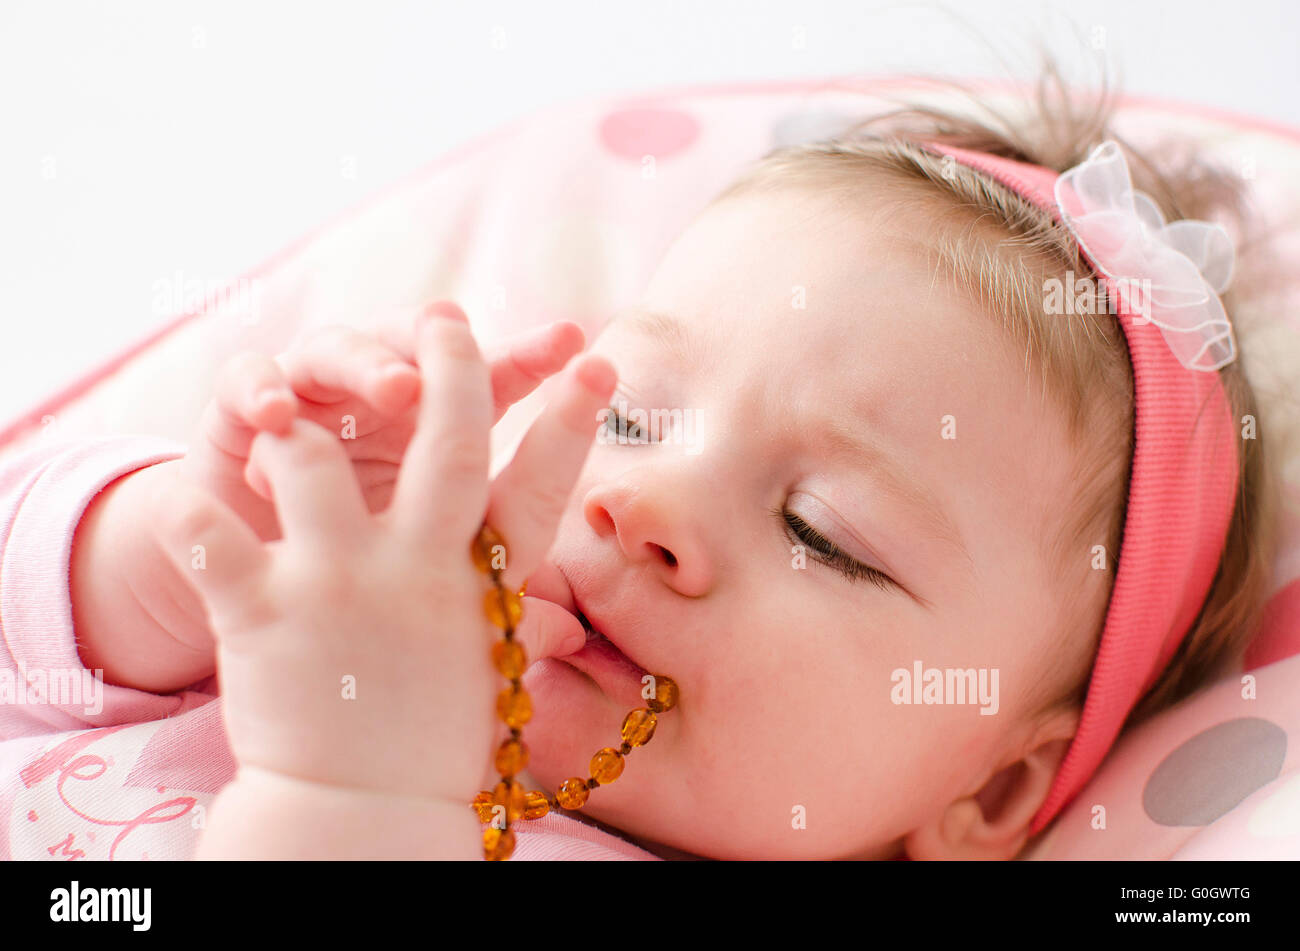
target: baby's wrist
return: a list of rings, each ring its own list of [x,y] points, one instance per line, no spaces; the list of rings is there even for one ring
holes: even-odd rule
[[[477,860],[482,858],[480,823],[468,803],[436,796],[420,797],[400,793],[320,783],[256,766],[241,765],[235,778],[222,791],[212,806],[210,820],[195,857],[200,860],[359,859],[426,860]]]
[[[201,598],[163,549],[152,529],[156,525],[160,500],[168,497],[165,491],[168,484],[181,478],[180,459],[153,465],[136,473],[129,488],[134,518],[132,529],[139,533],[138,544],[147,557],[140,558],[140,569],[156,585],[158,593],[165,594],[168,611],[151,604],[151,613],[158,617],[169,635],[178,643],[201,652],[210,652],[215,660],[215,643]],[[191,550],[191,570],[203,570],[205,566],[205,553]]]
[[[165,555],[152,532],[155,500],[163,480],[174,477],[174,461],[141,468],[116,479],[92,500],[75,531],[71,555],[69,589],[79,652],[87,667],[103,669],[107,682],[161,692],[177,689],[211,674],[215,669],[215,649],[200,600]]]

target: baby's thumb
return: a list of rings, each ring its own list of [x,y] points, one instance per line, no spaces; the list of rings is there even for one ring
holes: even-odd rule
[[[254,598],[254,584],[264,569],[269,554],[251,528],[219,500],[193,483],[179,478],[167,485],[157,507],[153,531],[161,547],[180,575],[189,582],[206,604],[210,615],[233,613]]]
[[[514,634],[525,649],[527,662],[531,664],[545,657],[564,656],[580,650],[586,640],[585,630],[575,616],[560,606],[544,599],[525,596],[523,600],[523,616]]]

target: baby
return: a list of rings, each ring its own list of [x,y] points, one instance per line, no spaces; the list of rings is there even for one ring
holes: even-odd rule
[[[503,682],[489,651],[501,632],[483,614],[488,583],[468,554],[484,521],[505,539],[505,585],[526,590],[518,637],[528,651],[525,789],[554,790],[617,740],[625,714],[645,705],[646,675],[671,676],[681,696],[615,782],[594,787],[583,809],[512,824],[520,857],[565,857],[566,836],[633,857],[1007,859],[1019,856],[1087,776],[1057,786],[1082,723],[1115,584],[1135,470],[1135,358],[1103,284],[1094,281],[1087,307],[1054,313],[1047,288],[1096,276],[1070,228],[956,148],[1064,171],[1083,162],[1095,140],[1083,127],[1039,144],[952,117],[941,123],[863,127],[832,141],[775,151],[702,212],[670,247],[637,304],[608,322],[585,356],[577,327],[559,323],[484,357],[460,308],[445,302],[373,333],[328,330],[277,361],[251,354],[229,365],[189,454],[118,478],[85,511],[72,549],[70,593],[81,661],[112,683],[165,694],[220,672],[226,728],[240,770],[215,801],[200,857],[483,857],[482,826],[468,802],[496,782],[490,755],[506,735],[493,709]],[[1151,679],[1116,720],[1131,726],[1232,668],[1252,633],[1267,577],[1268,523],[1260,443],[1238,439],[1217,547],[1203,582],[1147,592],[1154,600],[1182,598]],[[488,430],[507,408],[566,365],[553,396],[505,469],[488,479]],[[1255,411],[1238,362],[1215,369],[1233,419]],[[1134,185],[1159,197],[1167,217],[1196,217],[1174,180],[1136,178]],[[530,834],[556,847],[529,850]]]

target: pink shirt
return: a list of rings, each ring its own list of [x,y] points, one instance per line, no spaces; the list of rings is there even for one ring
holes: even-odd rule
[[[120,475],[185,454],[185,445],[153,437],[109,437],[87,440],[50,440],[20,454],[0,458],[0,859],[191,859],[213,799],[234,774],[235,763],[226,738],[215,677],[166,696],[100,682],[82,664],[75,645],[69,586],[70,547],[77,524],[94,495]],[[621,839],[566,816],[554,814],[519,826],[515,860],[657,860],[656,856]]]

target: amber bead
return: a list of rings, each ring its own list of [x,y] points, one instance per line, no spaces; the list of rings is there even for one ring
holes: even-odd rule
[[[492,623],[503,630],[517,626],[522,616],[522,603],[518,594],[505,588],[494,587],[485,594],[484,604],[485,612]]]
[[[590,772],[592,777],[602,784],[611,783],[621,775],[624,767],[624,758],[617,749],[605,748],[595,754],[590,763]]]
[[[512,728],[521,727],[531,719],[532,712],[530,695],[521,687],[511,686],[502,691],[498,696],[497,707],[498,715],[505,724]]]
[[[549,813],[550,807],[545,793],[539,790],[533,790],[525,794],[525,809],[523,815],[524,820],[533,820],[541,818]]]
[[[508,859],[511,855],[515,846],[515,838],[513,830],[508,829],[504,830],[491,827],[484,830],[483,837],[485,859],[489,861],[503,861]]]
[[[505,544],[503,538],[494,529],[484,524],[479,533],[471,544],[471,556],[476,567],[481,571],[489,574],[495,571],[504,569]],[[493,566],[493,558],[499,556],[497,565]]]
[[[679,694],[677,685],[671,678],[660,675],[653,675],[655,687],[655,699],[648,701],[647,706],[655,713],[661,713],[674,708],[678,702]]]
[[[478,817],[480,821],[486,823],[491,821],[493,817],[492,809],[493,803],[492,793],[487,791],[481,791],[475,797],[471,805]]]
[[[526,767],[528,760],[528,753],[527,748],[519,739],[509,738],[502,742],[495,755],[495,769],[502,777],[510,777],[520,772]]]
[[[521,784],[516,781],[503,781],[496,785],[493,792],[493,804],[505,807],[506,811],[505,815],[508,822],[512,822],[522,817],[525,807],[525,791]]]
[[[581,808],[587,801],[589,794],[585,781],[579,778],[571,778],[564,781],[557,790],[556,797],[557,801],[563,808],[571,810]]]
[[[642,746],[649,742],[653,735],[657,724],[657,718],[655,714],[647,709],[632,710],[626,717],[621,728],[621,738],[632,747]]]
[[[494,644],[492,648],[492,656],[495,667],[505,678],[513,680],[521,677],[527,666],[525,649],[518,641],[507,641],[503,639]]]

